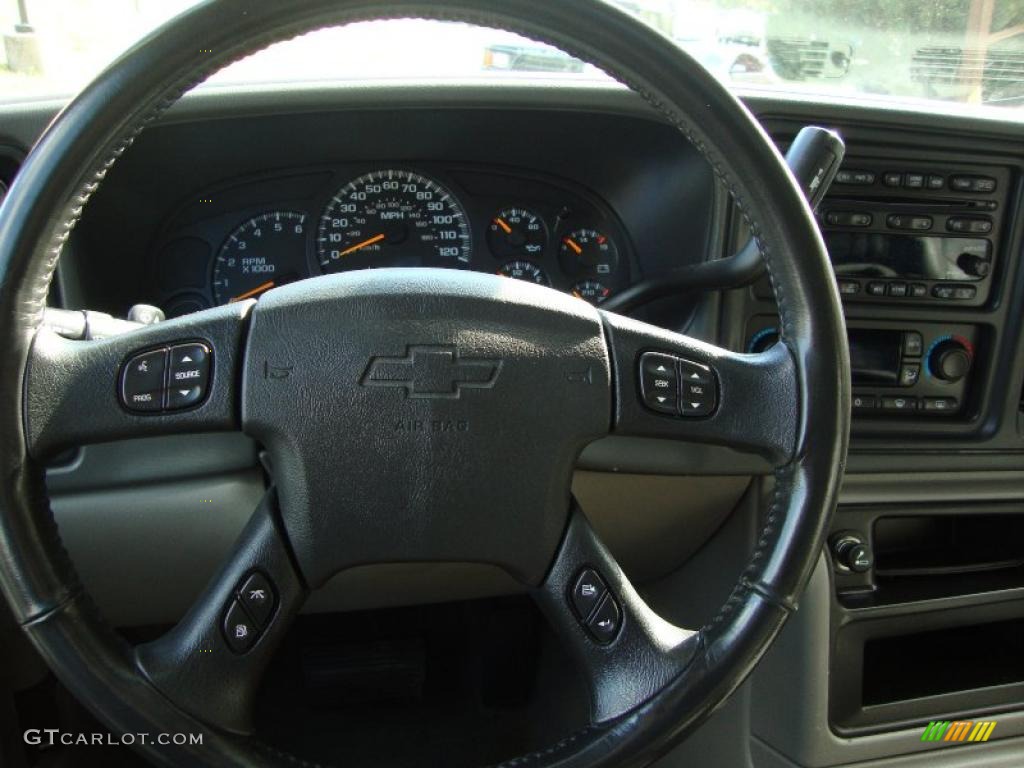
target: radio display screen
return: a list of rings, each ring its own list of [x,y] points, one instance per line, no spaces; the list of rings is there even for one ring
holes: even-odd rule
[[[898,331],[849,328],[848,333],[852,378],[854,384],[877,384],[896,385],[898,380],[901,356],[902,332]]]
[[[989,262],[991,258],[991,243],[985,239],[845,232],[827,232],[824,238],[837,275],[845,277],[886,278],[956,281],[976,281],[981,279],[977,266],[980,261]]]

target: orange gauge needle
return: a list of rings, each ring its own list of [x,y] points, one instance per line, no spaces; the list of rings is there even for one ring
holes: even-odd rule
[[[385,239],[385,235],[382,233],[368,239],[355,245],[350,247],[339,253],[339,257],[343,257],[381,241]]]
[[[583,250],[575,241],[568,237],[563,240],[577,255],[581,255],[583,252]]]
[[[229,299],[229,303],[232,303],[253,297],[274,287],[276,283],[273,281],[267,281],[244,293]]]
[[[495,223],[507,234],[511,234],[513,230],[502,218],[499,217],[494,219]]]

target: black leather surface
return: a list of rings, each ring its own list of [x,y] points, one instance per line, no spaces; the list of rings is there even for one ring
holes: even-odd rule
[[[566,524],[572,469],[583,446],[608,432],[611,412],[610,366],[600,318],[596,309],[567,295],[499,276],[449,270],[369,270],[291,285],[265,293],[252,313],[243,396],[242,428],[270,451],[281,500],[283,520],[304,577],[313,589],[344,568],[379,562],[483,562],[495,564],[531,587],[543,580]],[[290,369],[286,379],[267,376],[267,364]]]
[[[776,495],[754,558],[721,614],[698,634],[699,649],[685,671],[651,699],[618,720],[585,729],[540,752],[517,759],[512,765],[581,766],[642,764],[656,757],[692,728],[739,685],[767,647],[807,579],[821,545],[845,460],[849,412],[849,364],[838,298],[824,248],[809,211],[771,142],[742,106],[689,57],[614,8],[585,0],[475,0],[381,3],[368,0],[295,0],[285,3],[225,0],[203,5],[161,30],[112,66],[55,121],[24,166],[0,213],[0,342],[9,358],[0,375],[0,584],[17,617],[59,677],[114,729],[122,731],[205,730],[209,735],[201,752],[186,748],[149,751],[152,758],[175,764],[267,764],[277,757],[255,742],[221,735],[191,720],[147,683],[116,636],[103,626],[79,587],[59,541],[42,488],[40,467],[29,457],[23,419],[25,366],[57,255],[81,207],[134,135],[195,80],[256,48],[334,20],[414,16],[457,19],[511,29],[554,44],[605,67],[644,96],[703,153],[740,206],[765,258],[780,309],[782,340],[792,357],[798,383],[798,410],[790,462],[778,469]]]

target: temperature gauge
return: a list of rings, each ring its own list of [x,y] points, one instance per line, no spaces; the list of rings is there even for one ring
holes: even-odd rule
[[[609,275],[614,273],[618,266],[618,250],[614,243],[604,234],[593,229],[577,229],[562,237],[559,251],[562,268],[568,274],[589,273],[599,275]]]
[[[593,280],[584,280],[574,285],[571,291],[573,295],[590,303],[596,305],[603,303],[611,294],[611,290],[600,282]]]
[[[506,263],[498,270],[497,274],[508,277],[547,286],[551,284],[547,276],[541,269],[531,262],[518,260]]]
[[[498,258],[508,258],[522,255],[539,256],[545,249],[547,242],[547,234],[543,221],[535,213],[523,208],[507,208],[498,212],[489,224],[487,238],[490,251]]]

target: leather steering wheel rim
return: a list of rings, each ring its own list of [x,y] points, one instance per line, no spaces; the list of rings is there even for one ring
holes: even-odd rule
[[[509,30],[548,43],[604,69],[637,92],[704,155],[741,210],[767,264],[781,317],[781,342],[773,360],[793,373],[793,402],[779,406],[786,455],[777,464],[774,493],[754,555],[720,614],[687,640],[687,663],[629,710],[590,725],[549,748],[511,761],[514,766],[591,766],[647,764],[686,735],[745,679],[794,608],[820,552],[845,463],[849,428],[849,363],[842,313],[829,261],[809,208],[772,143],[745,107],[707,72],[667,40],[614,7],[592,0],[409,0],[384,4],[370,0],[296,0],[286,3],[222,0],[201,4],[165,25],[110,66],[60,114],[28,157],[0,212],[0,343],[8,352],[8,364],[0,370],[0,585],[14,615],[60,680],[116,732],[202,732],[204,745],[142,746],[149,758],[166,764],[273,765],[296,761],[247,736],[207,725],[186,711],[141,668],[139,655],[103,623],[62,547],[45,491],[42,451],[33,433],[33,355],[49,360],[39,327],[49,285],[61,250],[88,199],[137,134],[196,83],[222,67],[268,45],[323,26],[386,18],[424,18],[467,22]],[[606,314],[602,320],[610,344],[662,342],[667,347],[684,343],[679,339]],[[632,407],[624,396],[633,374],[622,366],[616,369],[614,416],[620,426]],[[774,391],[756,376],[743,392],[753,399]],[[631,587],[613,577],[629,608]],[[201,429],[201,422],[187,422],[184,428]]]

